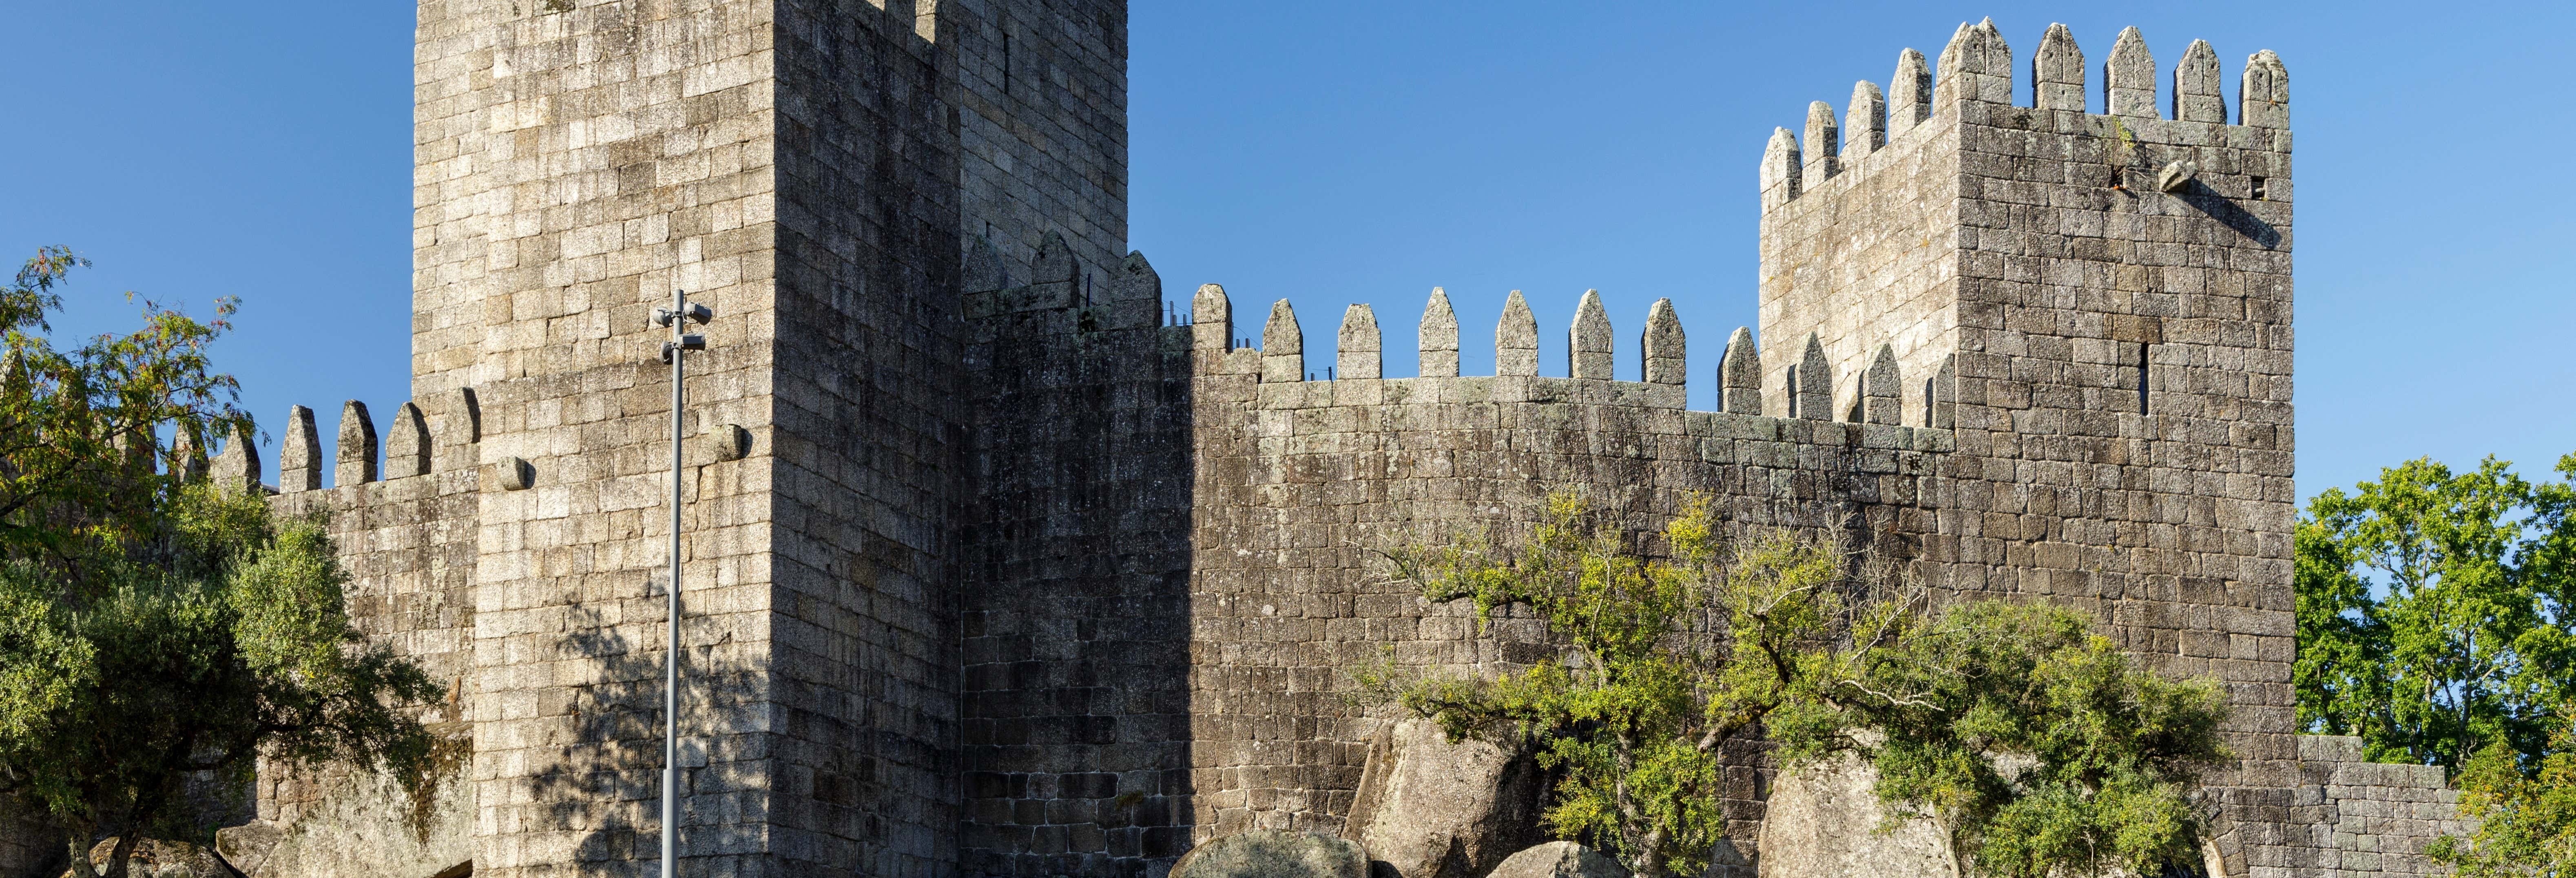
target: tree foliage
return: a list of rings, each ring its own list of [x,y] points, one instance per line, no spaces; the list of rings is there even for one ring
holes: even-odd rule
[[[2470,836],[2437,839],[2429,851],[2433,859],[2451,867],[2460,878],[2565,878],[2576,875],[2576,724],[2563,709],[2546,754],[2538,760],[2528,760],[2510,743],[2501,739],[2490,744],[2465,765],[2459,777],[2462,816],[2479,823]]]
[[[2206,828],[2192,797],[2202,771],[2229,757],[2218,732],[2228,710],[2225,694],[2213,680],[2173,680],[2141,666],[2095,629],[2091,616],[2059,606],[1974,600],[1933,614],[1889,614],[1835,669],[1839,676],[1818,686],[1828,697],[1777,717],[1772,728],[1787,766],[1809,765],[1837,752],[1857,753],[1877,771],[1876,794],[1897,812],[1929,818],[1944,831],[1961,874],[2039,878],[2054,875],[2157,874],[2172,866],[2196,866]]]
[[[1476,536],[1388,553],[1397,574],[1435,601],[1472,599],[1481,621],[1506,605],[1526,606],[1566,647],[1562,658],[1485,679],[1432,678],[1413,682],[1397,696],[1413,712],[1440,720],[1453,736],[1474,734],[1529,748],[1560,778],[1545,818],[1553,833],[1611,849],[1641,875],[1699,872],[1725,833],[1722,745],[1757,733],[1775,742],[1786,771],[1852,752],[1876,766],[1880,798],[1942,826],[1962,871],[1995,876],[2098,875],[2195,862],[2202,824],[2190,798],[2200,771],[2227,756],[2217,733],[2227,705],[2215,683],[2172,681],[2137,665],[2073,610],[1999,602],[1969,602],[1935,614],[1883,569],[1817,538],[1772,529],[1722,545],[1710,506],[1695,501],[1667,525],[1651,557],[1601,520],[1575,495],[1557,494],[1528,538],[1514,543]]]
[[[164,443],[161,430],[183,438],[249,427],[233,401],[233,379],[210,372],[206,348],[226,327],[146,304],[143,330],[58,351],[42,333],[61,299],[50,291],[79,259],[48,248],[0,293],[0,324],[6,330],[6,372],[0,384],[0,792],[21,808],[48,816],[64,832],[75,875],[91,875],[90,846],[102,836],[119,836],[107,873],[118,876],[139,837],[194,838],[183,790],[190,776],[208,773],[242,784],[260,755],[291,765],[340,758],[395,769],[416,787],[434,741],[400,705],[434,699],[439,691],[415,665],[362,644],[342,605],[344,575],[318,522],[273,519],[262,497],[221,492],[185,477],[195,444]]]
[[[1597,520],[1582,498],[1562,492],[1549,498],[1545,519],[1517,547],[1474,538],[1390,553],[1399,576],[1419,585],[1431,601],[1471,599],[1481,622],[1505,605],[1525,605],[1567,644],[1564,661],[1544,662],[1491,680],[1433,679],[1416,683],[1400,695],[1406,707],[1443,723],[1452,735],[1481,734],[1532,746],[1540,763],[1561,777],[1544,820],[1559,837],[1586,839],[1619,855],[1637,875],[1697,874],[1725,832],[1722,745],[1751,731],[1816,674],[1800,667],[1818,658],[1806,644],[1826,634],[1838,603],[1841,570],[1833,553],[1784,533],[1746,544],[1731,559],[1732,576],[1717,576],[1721,552],[1706,503],[1694,504],[1662,532],[1669,560],[1647,558],[1625,547],[1623,533]],[[1708,637],[1710,616],[1721,618],[1731,638]]]
[[[2576,697],[2576,549],[2576,490],[2566,482],[2532,483],[2512,473],[2505,463],[2489,457],[2474,471],[2459,473],[2426,458],[2407,462],[2348,493],[2332,488],[2313,498],[2295,536],[2299,652],[2293,675],[2299,719],[2306,731],[2360,736],[2371,760],[2440,765],[2455,772],[2491,742],[2505,742],[2526,764],[2544,757],[2559,706]],[[2576,477],[2576,454],[2556,466],[2561,475]]]
[[[179,479],[159,473],[185,472],[188,454],[205,447],[201,439],[250,428],[251,419],[233,404],[239,386],[232,377],[212,371],[207,347],[227,329],[234,302],[219,299],[213,322],[202,322],[149,301],[143,302],[142,328],[130,334],[98,336],[65,350],[52,343],[48,317],[62,306],[55,286],[84,261],[63,248],[44,248],[24,265],[11,285],[0,288],[0,557],[36,559],[80,577],[78,566],[124,542],[143,538],[155,530],[159,505],[174,496]],[[163,429],[187,440],[185,448],[158,441]]]

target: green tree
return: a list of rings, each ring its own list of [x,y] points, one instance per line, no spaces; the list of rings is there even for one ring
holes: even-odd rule
[[[2564,708],[2546,755],[2530,762],[2506,740],[2494,741],[2466,764],[2458,779],[2462,793],[2461,816],[2479,822],[2471,836],[2438,839],[2429,851],[2433,859],[2451,867],[2460,878],[2565,878],[2576,875],[2576,720],[2569,719]]]
[[[343,575],[318,522],[273,520],[261,497],[220,492],[185,477],[195,444],[176,447],[159,436],[203,436],[250,424],[233,404],[233,379],[209,372],[205,349],[226,327],[146,303],[143,330],[57,351],[43,334],[60,300],[51,290],[79,259],[48,248],[0,292],[7,372],[0,374],[0,794],[60,827],[76,876],[93,875],[88,849],[101,837],[118,836],[107,874],[120,876],[139,837],[190,838],[183,784],[199,772],[245,783],[258,755],[297,765],[336,759],[392,768],[417,789],[435,742],[400,705],[437,698],[438,690],[415,665],[363,645],[342,604]]]
[[[1416,584],[1434,602],[1472,598],[1481,624],[1503,605],[1525,605],[1566,643],[1565,658],[1486,680],[1437,678],[1415,682],[1399,695],[1408,709],[1440,721],[1453,737],[1474,734],[1533,748],[1540,763],[1560,776],[1544,821],[1558,837],[1588,840],[1619,855],[1637,875],[1697,874],[1724,833],[1722,746],[1750,731],[1815,675],[1800,668],[1814,659],[1802,645],[1824,635],[1839,606],[1840,565],[1834,552],[1781,532],[1748,542],[1736,552],[1723,577],[1709,506],[1696,502],[1661,533],[1668,560],[1650,559],[1627,548],[1622,533],[1600,520],[1579,496],[1560,492],[1549,499],[1545,519],[1517,547],[1476,538],[1389,552],[1398,577]],[[1712,616],[1730,637],[1711,636]]]
[[[2054,875],[2158,874],[2173,866],[2196,866],[2206,829],[2192,800],[2203,771],[2229,757],[2218,730],[2228,711],[2224,691],[2212,680],[2172,680],[2141,666],[2099,633],[2090,615],[2058,606],[1973,600],[1933,614],[1891,614],[1834,664],[1817,688],[1826,697],[1780,712],[1771,724],[1783,764],[1793,771],[1841,752],[1856,753],[1877,772],[1875,793],[1897,813],[1928,818],[1945,833],[1958,874],[2041,878]]]
[[[178,479],[154,473],[152,457],[161,456],[161,472],[183,472],[204,445],[200,437],[225,436],[253,426],[235,404],[238,382],[212,370],[206,348],[226,330],[235,303],[218,299],[214,321],[204,323],[149,301],[143,302],[143,328],[127,335],[101,335],[65,351],[51,343],[49,317],[62,306],[55,288],[72,269],[88,264],[63,248],[43,248],[0,292],[0,558],[39,560],[77,581],[87,578],[86,564],[154,531],[160,505],[173,495]],[[183,441],[165,445],[158,440],[164,429]]]
[[[2044,606],[1978,601],[1926,614],[1923,591],[1904,587],[1879,566],[1815,538],[1771,529],[1721,546],[1710,506],[1694,501],[1661,532],[1660,546],[1635,546],[1573,495],[1557,494],[1528,538],[1515,543],[1478,536],[1387,553],[1396,574],[1435,601],[1472,599],[1480,622],[1505,605],[1525,605],[1566,648],[1562,658],[1487,679],[1430,678],[1398,687],[1382,672],[1361,674],[1364,688],[1381,689],[1451,732],[1529,748],[1560,777],[1544,819],[1554,834],[1611,849],[1639,875],[1696,874],[1724,835],[1723,745],[1763,734],[1792,772],[1841,753],[1856,753],[1878,768],[1877,795],[1946,829],[1960,872],[2001,876],[2098,875],[2195,862],[2202,827],[2190,800],[2201,770],[2227,756],[2217,733],[2227,706],[2215,683],[2171,681],[2135,664],[2077,612]]]
[[[2352,494],[2332,488],[2313,498],[2295,536],[2299,652],[2293,675],[2299,720],[2306,731],[2360,736],[2370,759],[2440,765],[2455,772],[2491,742],[2505,742],[2527,763],[2546,756],[2556,707],[2576,695],[2576,499],[2568,482],[2532,483],[2512,473],[2507,463],[2488,457],[2476,470],[2459,474],[2426,458],[2383,470],[2380,481],[2361,483]],[[2556,466],[2561,475],[2576,476],[2576,454]]]

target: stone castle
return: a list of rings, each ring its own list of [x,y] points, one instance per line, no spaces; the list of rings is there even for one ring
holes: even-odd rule
[[[2211,46],[2194,41],[2165,78],[2134,29],[2093,69],[2063,27],[2050,27],[2022,73],[1993,25],[1962,26],[1935,60],[1906,49],[1886,87],[1861,82],[1840,115],[1821,101],[1760,156],[1760,323],[1699,362],[1722,411],[1687,410],[1685,341],[1669,301],[1643,317],[1638,372],[1616,375],[1618,329],[1589,295],[1573,319],[1567,377],[1540,376],[1537,319],[1514,294],[1494,335],[1498,375],[1458,375],[1461,328],[1437,291],[1419,321],[1420,376],[1384,376],[1379,318],[1363,305],[1341,315],[1335,363],[1310,362],[1290,303],[1269,307],[1255,348],[1221,287],[1200,286],[1183,314],[1143,256],[1126,252],[1126,14],[1118,0],[420,0],[412,402],[387,413],[347,404],[330,461],[303,407],[284,426],[275,503],[332,515],[361,627],[451,684],[431,720],[462,743],[436,795],[418,803],[365,776],[263,776],[253,875],[645,875],[656,863],[669,389],[651,311],[679,287],[718,310],[691,368],[684,624],[685,874],[761,876],[1158,875],[1194,843],[1252,827],[1341,830],[1387,717],[1345,704],[1346,669],[1387,651],[1414,668],[1462,671],[1546,654],[1525,627],[1479,636],[1462,608],[1430,605],[1382,575],[1369,548],[1534,513],[1547,490],[1574,487],[1648,525],[1702,494],[1738,524],[1837,529],[1949,593],[2016,595],[2092,609],[2129,648],[2169,671],[2222,678],[2234,698],[2233,764],[2218,780],[2212,871],[2261,878],[2427,872],[2418,849],[2450,814],[2438,768],[2361,764],[2349,741],[2294,735],[2291,141],[2285,68],[2269,51],[2249,58],[2231,102]],[[1727,870],[1748,873],[1770,785],[1753,752],[1728,803],[1744,832]],[[256,448],[236,440],[214,464],[217,479],[258,483]]]

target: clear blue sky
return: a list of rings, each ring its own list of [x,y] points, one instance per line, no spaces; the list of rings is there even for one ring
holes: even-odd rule
[[[1727,330],[1754,322],[1756,161],[1773,125],[1799,126],[1808,100],[1843,103],[1858,78],[1884,83],[1901,47],[1936,54],[1958,22],[1991,15],[2023,61],[2052,20],[2070,25],[2097,71],[2121,26],[2138,25],[2167,70],[2195,36],[2216,45],[2230,81],[2249,52],[2277,49],[2291,72],[2297,165],[2299,483],[2303,494],[2369,477],[2381,466],[2424,454],[2461,465],[2493,452],[2534,476],[2576,445],[2569,329],[2576,312],[2576,225],[2566,217],[2570,172],[2554,153],[2576,137],[2566,58],[2576,55],[2576,14],[2563,4],[2158,3],[1854,3],[1755,10],[1714,3],[1253,4],[1139,0],[1132,9],[1132,233],[1179,299],[1201,281],[1226,284],[1253,335],[1268,300],[1293,298],[1320,357],[1345,303],[1373,302],[1388,329],[1390,374],[1412,374],[1409,330],[1430,287],[1445,286],[1460,309],[1469,371],[1490,368],[1490,330],[1506,290],[1525,289],[1542,321],[1543,367],[1563,371],[1563,328],[1582,289],[1602,289],[1632,375],[1635,331],[1655,297],[1674,298],[1693,342],[1694,407],[1708,407],[1708,376]],[[411,8],[399,0],[281,0],[252,7],[167,0],[85,4],[6,0],[13,50],[0,57],[0,103],[12,130],[0,142],[0,259],[67,243],[98,262],[72,289],[71,333],[131,326],[125,290],[202,309],[220,294],[246,302],[219,362],[245,381],[245,403],[273,430],[291,402],[322,411],[326,439],[339,401],[357,397],[381,412],[408,397]]]

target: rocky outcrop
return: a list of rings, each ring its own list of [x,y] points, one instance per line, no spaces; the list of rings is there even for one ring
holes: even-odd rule
[[[126,875],[130,878],[240,878],[240,873],[212,851],[196,845],[179,842],[147,839],[137,842],[128,857]],[[89,853],[93,868],[103,875],[109,867],[109,860],[119,840],[112,837],[97,844]],[[66,868],[61,874],[68,877],[72,872]]]
[[[1486,878],[1629,878],[1629,871],[1612,858],[1578,843],[1567,841],[1555,841],[1527,848],[1507,857]]]
[[[1344,836],[1361,841],[1373,860],[1387,864],[1399,878],[1478,878],[1514,853],[1537,841],[1538,781],[1528,759],[1489,742],[1471,739],[1452,743],[1436,722],[1410,719],[1388,725],[1373,743]]]
[[[1220,837],[1197,845],[1175,863],[1168,878],[1369,878],[1368,859],[1358,842],[1319,833],[1264,829]]]
[[[1873,792],[1876,772],[1854,757],[1847,756],[1784,773],[1776,779],[1759,833],[1759,878],[1842,878],[1846,876],[1950,876],[1954,871],[1945,840],[1937,827],[1922,819],[1891,819]]]
[[[276,826],[265,821],[253,821],[246,824],[218,829],[215,834],[215,851],[244,875],[262,875],[261,869],[283,835]]]
[[[323,793],[296,819],[277,826],[272,834],[244,828],[237,838],[219,834],[218,845],[237,845],[246,860],[257,858],[257,864],[242,865],[251,878],[334,878],[363,875],[391,878],[431,878],[472,860],[476,852],[473,825],[475,810],[474,785],[465,780],[461,765],[451,766],[436,787],[426,791],[426,800],[417,800],[385,772],[345,772],[322,779]]]

